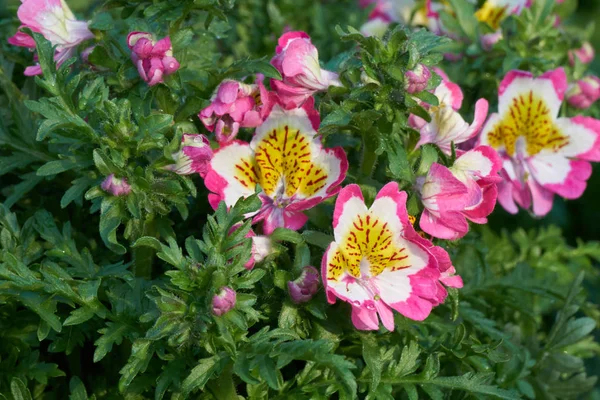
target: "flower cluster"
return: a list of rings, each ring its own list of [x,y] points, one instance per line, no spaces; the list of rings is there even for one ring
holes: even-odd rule
[[[64,0],[23,0],[19,8],[17,14],[21,22],[21,28],[27,28],[42,35],[56,47],[54,57],[55,62],[59,66],[74,55],[77,46],[81,43],[94,37],[86,22],[77,20]],[[26,33],[19,31],[7,41],[13,45],[32,49],[36,47],[34,40]],[[38,64],[25,68],[25,75],[30,76],[42,74],[41,67]]]
[[[305,264],[296,279],[286,282],[290,298],[295,305],[313,301],[321,285],[330,304],[340,299],[350,304],[352,323],[360,330],[378,330],[381,324],[391,332],[395,327],[393,310],[412,320],[424,320],[448,295],[447,287],[460,288],[463,284],[447,252],[431,240],[458,240],[469,232],[469,223],[484,224],[498,202],[511,214],[521,207],[540,217],[551,211],[554,194],[571,200],[582,195],[591,174],[591,161],[600,161],[600,121],[586,116],[559,117],[559,110],[565,98],[574,108],[586,109],[600,98],[600,78],[574,72],[571,85],[564,69],[558,68],[536,77],[528,71],[510,70],[498,87],[498,111],[489,115],[489,99],[481,98],[474,103],[472,122],[468,123],[461,112],[464,91],[439,68],[430,67],[432,59],[420,58],[393,77],[400,82],[399,92],[415,105],[402,128],[420,137],[411,141],[410,156],[425,164],[401,190],[397,182],[383,184],[369,207],[358,184],[343,185],[349,170],[348,156],[342,147],[326,147],[319,132],[321,115],[315,106],[319,93],[342,84],[337,73],[321,68],[318,50],[305,32],[289,31],[280,36],[270,63],[282,77],[266,81],[261,74],[239,81],[226,78],[217,85],[208,105],[197,113],[206,133],[183,133],[179,149],[159,160],[163,172],[184,175],[198,174],[203,180],[211,207],[233,207],[239,200],[255,195],[261,200],[258,210],[243,216],[254,225],[245,237],[252,240],[251,254],[244,267],[249,270],[278,254],[275,238],[279,228],[300,230],[309,222],[307,211],[336,196],[333,212],[333,241],[322,256],[321,271]],[[93,37],[86,22],[77,21],[63,0],[23,0],[18,13],[22,26],[44,35],[56,48],[55,58],[58,64],[71,56],[78,45]],[[451,4],[445,1],[363,0],[359,5],[371,8],[369,22],[362,27],[363,34],[381,36],[391,23],[424,25],[437,34],[451,35],[444,14],[452,14]],[[135,31],[126,38],[132,60],[145,84],[152,87],[180,68],[168,36],[157,41],[152,33]],[[473,15],[485,33],[479,39],[482,49],[491,50],[502,37],[501,24],[511,15],[517,15],[530,5],[528,0],[485,0]],[[100,185],[107,195],[132,200],[140,182],[108,175]],[[236,307],[237,296],[234,289],[225,285],[211,298],[212,313],[220,317]],[[593,60],[594,50],[587,42],[581,48],[570,50],[564,61],[573,70]],[[35,48],[33,40],[22,31],[8,39],[14,45]],[[420,217],[407,215],[408,196],[420,210]],[[436,159],[426,162],[425,153],[434,146]],[[39,66],[26,68],[26,75],[40,74]],[[81,53],[86,61],[94,46]],[[418,218],[419,232],[413,226]]]

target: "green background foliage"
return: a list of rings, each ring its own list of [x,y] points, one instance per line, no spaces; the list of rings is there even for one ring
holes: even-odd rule
[[[310,33],[326,68],[339,70],[345,87],[331,90],[320,98],[321,132],[328,145],[344,145],[352,165],[347,182],[359,182],[369,202],[384,183],[393,179],[409,190],[415,171],[446,160],[431,147],[407,154],[417,136],[405,124],[408,113],[423,113],[417,102],[403,93],[403,72],[420,62],[433,66],[443,59],[438,47],[448,41],[429,34],[395,29],[385,40],[365,39],[354,31],[367,17],[354,0],[327,1],[205,0],[112,0],[105,3],[69,2],[79,17],[92,18],[91,25],[100,45],[89,58],[105,72],[93,72],[76,60],[72,71],[67,64],[55,70],[50,43],[35,35],[44,78],[31,79],[21,76],[32,55],[5,43],[19,25],[14,16],[18,3],[0,0],[0,194],[0,392],[6,399],[118,399],[234,399],[238,395],[251,399],[353,398],[390,399],[541,398],[545,399],[598,398],[595,375],[600,374],[599,346],[592,333],[600,318],[598,302],[600,246],[598,225],[600,181],[598,166],[582,199],[557,203],[549,217],[538,221],[523,211],[513,218],[497,208],[489,225],[475,228],[461,242],[445,244],[466,284],[420,324],[396,314],[396,332],[359,332],[350,324],[348,304],[328,305],[322,291],[308,303],[295,306],[288,297],[286,285],[307,265],[317,265],[331,239],[332,200],[309,211],[310,222],[302,233],[279,229],[273,234],[275,252],[250,272],[243,267],[250,254],[249,223],[240,224],[244,215],[260,205],[253,195],[230,210],[209,208],[206,190],[198,176],[182,177],[165,171],[185,132],[206,132],[195,116],[224,77],[241,79],[258,72],[277,78],[277,72],[268,64],[278,37],[286,26]],[[149,30],[161,37],[169,34],[182,69],[153,90],[140,83],[125,46],[126,33],[133,30]],[[499,76],[476,74],[478,69],[503,67],[471,64],[470,75],[453,74],[471,99],[481,96],[480,89],[494,93]],[[238,291],[236,308],[217,319],[209,312],[212,295],[227,284]],[[539,41],[537,59],[514,61],[538,69],[566,55],[553,50],[562,40]],[[98,188],[103,178],[111,173],[128,178],[133,190],[128,197],[111,197]],[[588,24],[597,4],[583,1],[566,23]],[[380,85],[360,83],[361,68]],[[415,198],[408,203],[411,214],[419,211]],[[574,42],[587,34],[578,29]],[[437,102],[424,92],[422,101]],[[600,74],[598,59],[591,69]],[[476,76],[470,84],[459,80]]]

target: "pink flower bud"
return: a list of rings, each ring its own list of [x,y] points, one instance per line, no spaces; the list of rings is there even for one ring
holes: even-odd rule
[[[182,138],[182,147],[178,152],[173,154],[173,159],[177,162],[164,168],[181,175],[187,175],[197,173],[204,177],[208,168],[208,164],[213,156],[213,152],[210,146],[210,142],[206,136],[199,134],[184,134]]]
[[[240,128],[253,128],[259,126],[270,111],[273,105],[272,93],[267,91],[261,81],[261,77],[257,76],[258,83],[251,85],[232,80],[224,80],[218,87],[211,99],[211,104],[202,110],[198,115],[201,121],[210,132],[214,131],[217,141],[222,144],[234,140]]]
[[[338,74],[322,69],[319,64],[318,50],[312,43],[310,37],[305,32],[295,31],[283,34],[279,39],[276,49],[276,55],[272,58],[271,63],[282,74],[282,81],[272,80],[271,85],[277,93],[284,104],[294,103],[299,108],[310,96],[319,91],[326,91],[329,86],[343,86],[338,78]]]
[[[158,84],[163,82],[163,77],[177,71],[180,66],[179,62],[173,57],[170,38],[166,37],[158,41],[154,41],[152,35],[146,32],[131,32],[128,36],[127,40],[128,46],[131,51],[131,59],[137,68],[141,78],[151,86]]]
[[[311,266],[306,266],[298,279],[288,282],[288,288],[290,296],[293,302],[297,304],[308,302],[316,293],[318,289],[319,279],[319,273],[317,269]]]
[[[167,56],[166,56],[162,58],[162,62],[164,70],[164,73],[167,75],[171,74],[178,70],[180,66],[179,62],[173,57]]]
[[[152,41],[146,37],[142,37],[136,42],[132,49],[133,52],[141,59],[145,59],[150,57],[153,49]]]
[[[571,85],[570,86],[566,94],[568,103],[572,106],[579,109],[587,109],[600,98],[600,78],[593,76],[587,76]]]
[[[114,174],[109,174],[111,175],[107,176],[101,185],[101,188],[105,191],[115,196],[123,196],[129,194],[131,190],[130,186],[125,178],[121,179],[115,177]]]
[[[575,57],[577,57],[582,64],[588,64],[592,62],[594,58],[595,54],[594,48],[592,46],[589,42],[584,42],[581,48],[572,50],[570,50],[568,54],[569,58],[569,61],[572,66],[575,64]]]
[[[221,316],[231,310],[235,306],[236,302],[236,292],[232,289],[228,287],[222,287],[218,294],[214,295],[212,301],[212,310],[213,314],[217,316]]]
[[[489,51],[492,50],[493,46],[497,43],[503,38],[502,32],[502,30],[495,31],[497,32],[482,35],[481,38],[481,43],[482,47],[485,51]]]
[[[425,90],[431,77],[431,72],[426,66],[422,64],[418,64],[413,71],[407,71],[405,75],[405,86],[408,93],[413,94]]]

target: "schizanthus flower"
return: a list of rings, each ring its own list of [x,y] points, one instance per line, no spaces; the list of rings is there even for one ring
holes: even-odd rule
[[[418,64],[413,71],[407,71],[405,75],[405,87],[407,92],[411,94],[417,93],[422,91],[426,89],[428,84],[431,77],[431,73],[428,67],[422,64]]]
[[[275,56],[271,61],[274,67],[278,69],[282,76],[282,81],[271,79],[271,86],[276,92],[283,104],[288,108],[292,106],[299,107],[316,92],[327,90],[329,86],[342,86],[336,73],[325,70],[320,68],[317,48],[312,44],[309,35],[303,32],[296,31],[285,33],[279,38]]]
[[[233,80],[225,80],[220,84],[211,100],[211,104],[200,112],[199,117],[202,122],[209,131],[214,131],[218,142],[223,144],[235,139],[240,128],[253,128],[259,126],[270,112],[272,107],[276,100],[273,98],[274,94],[267,91],[262,83],[262,77],[258,76],[258,84],[249,85]]]
[[[132,32],[128,35],[127,42],[128,46],[131,51],[131,58],[138,70],[140,76],[150,87],[163,82],[163,77],[171,74],[177,71],[180,66],[179,62],[173,57],[172,47],[170,38],[166,37],[158,41],[154,40],[152,34],[145,32]]]
[[[308,302],[315,295],[318,290],[319,278],[319,272],[315,267],[307,266],[304,269],[301,275],[296,280],[288,282],[288,291],[293,302],[297,304]]]
[[[567,89],[567,78],[564,70],[560,68],[546,73],[535,79],[531,73],[522,71],[510,71],[500,85],[498,113],[491,115],[483,130],[481,142],[495,148],[502,157],[504,182],[500,184],[498,200],[508,212],[517,213],[518,209],[517,204],[526,209],[532,207],[534,215],[543,216],[551,210],[554,194],[569,199],[575,199],[582,195],[592,171],[589,161],[600,161],[600,121],[589,117],[559,118],[558,114]]]
[[[267,257],[272,254],[274,250],[272,241],[270,237],[260,235],[256,235],[251,229],[246,237],[250,237],[252,240],[251,257],[245,265],[246,269],[252,269],[256,263],[260,263]]]
[[[450,168],[444,166],[434,162],[426,176],[418,178],[417,183],[418,189],[424,208],[420,221],[420,228],[425,232],[437,238],[453,240],[463,237],[468,231],[469,227],[467,220],[480,224],[487,223],[487,217],[494,209],[498,192],[495,185],[502,179],[497,175],[502,166],[501,160],[495,151],[487,146],[480,146],[461,154]]]
[[[130,193],[131,187],[125,178],[120,179],[115,177],[114,174],[111,174],[105,178],[100,187],[105,191],[115,196],[124,196]]]
[[[410,115],[409,122],[412,127],[420,132],[420,138],[417,147],[427,143],[435,143],[441,150],[447,154],[451,154],[451,143],[457,145],[467,141],[474,137],[480,132],[481,128],[485,121],[488,110],[488,102],[484,99],[479,99],[476,103],[473,123],[469,125],[462,117],[457,110],[461,108],[463,97],[463,93],[458,85],[450,81],[444,72],[436,68],[435,72],[442,76],[443,80],[441,84],[435,89],[434,94],[438,99],[440,105],[436,106],[423,105],[428,109],[432,121],[428,122],[415,115]]]
[[[485,23],[495,30],[499,29],[501,23],[510,15],[519,15],[524,8],[528,7],[531,0],[486,0],[482,7],[477,11],[475,15],[478,20]]]
[[[393,309],[412,320],[424,320],[430,313],[433,307],[443,302],[447,294],[445,289],[440,283],[442,272],[446,273],[447,283],[456,286],[461,286],[457,280],[449,277],[453,270],[447,253],[416,233],[409,221],[406,209],[406,192],[399,192],[397,183],[393,182],[382,187],[370,209],[365,204],[360,188],[354,184],[345,187],[340,193],[336,202],[333,224],[335,240],[326,251],[322,263],[322,277],[328,301],[333,304],[338,297],[352,305],[352,321],[358,330],[375,330],[379,328],[379,317],[387,330],[394,330]]]
[[[594,58],[595,54],[594,48],[592,46],[589,42],[584,42],[581,48],[569,51],[568,55],[569,57],[569,61],[572,66],[575,64],[576,57],[580,62],[584,64],[588,64],[592,62]]]
[[[77,20],[64,0],[23,0],[17,12],[21,24],[20,28],[28,28],[41,34],[56,47],[54,58],[58,67],[65,61],[73,56],[77,46],[84,41],[94,37],[88,26],[87,22]],[[28,35],[20,31],[7,40],[12,45],[36,49],[35,41]],[[24,74],[28,76],[39,75],[42,71],[39,65],[26,67]]]
[[[214,295],[212,301],[212,311],[214,315],[219,316],[223,315],[235,307],[236,301],[236,292],[232,289],[228,287],[222,287],[218,294]]]
[[[210,142],[206,136],[198,134],[183,134],[181,149],[172,155],[175,163],[164,168],[181,175],[187,175],[197,173],[204,178],[208,168],[208,164],[212,157],[213,153],[210,146]]]
[[[600,78],[593,76],[587,76],[570,85],[566,93],[568,103],[572,106],[579,109],[587,109],[600,98]]]
[[[348,165],[344,150],[340,147],[329,149],[323,148],[320,140],[317,136],[318,118],[311,99],[301,108],[286,110],[277,104],[267,119],[256,131],[251,143],[235,140],[224,145],[216,151],[210,163],[205,180],[206,187],[213,193],[209,195],[210,204],[216,209],[220,201],[224,201],[227,206],[233,206],[238,199],[254,194],[257,186],[261,189],[259,196],[262,201],[262,207],[254,217],[254,222],[263,221],[263,232],[270,235],[277,226],[296,230],[301,228],[307,221],[307,217],[302,211],[311,208],[339,191],[339,185],[345,177]]]

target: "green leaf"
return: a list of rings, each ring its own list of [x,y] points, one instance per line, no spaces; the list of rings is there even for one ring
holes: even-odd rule
[[[131,246],[134,248],[141,247],[143,246],[152,248],[156,250],[156,251],[160,251],[163,250],[163,246],[159,240],[153,237],[145,236],[140,238]]]
[[[107,322],[106,327],[97,331],[103,335],[95,342],[96,348],[93,359],[94,363],[95,363],[101,360],[111,351],[114,344],[119,345],[122,341],[129,329],[129,325],[119,322]]]
[[[453,377],[438,377],[430,381],[428,383],[441,387],[465,391],[465,392],[492,396],[492,398],[496,398],[508,400],[517,400],[521,398],[515,390],[506,390],[487,383],[492,375],[488,373],[474,373],[470,372],[461,376]]]
[[[121,224],[122,220],[121,211],[121,206],[118,204],[119,198],[104,198],[102,202],[102,212],[100,218],[99,229],[100,235],[105,245],[112,251],[118,254],[126,254],[126,248],[119,243],[117,239],[117,230]]]
[[[21,176],[22,181],[11,188],[11,193],[6,199],[3,203],[5,207],[10,208],[20,200],[28,193],[38,185],[44,178],[38,176],[33,172]]]
[[[325,250],[334,240],[333,236],[321,232],[315,231],[306,230],[302,232],[302,235],[308,244],[314,245],[319,247]]]
[[[304,243],[303,237],[298,232],[285,228],[280,227],[275,229],[271,235],[271,239],[275,241],[281,241],[288,242],[296,244],[300,244]]]
[[[37,171],[37,176],[51,176],[56,175],[74,168],[79,166],[78,163],[74,162],[71,160],[66,159],[64,160],[57,160],[48,162],[40,167]]]
[[[69,400],[88,400],[88,396],[84,385],[80,378],[76,376],[73,376],[70,381],[69,385],[70,391]]]
[[[73,186],[68,189],[62,197],[60,202],[61,208],[66,208],[70,203],[74,201],[78,204],[80,204],[82,197],[85,192],[91,185],[93,181],[86,177],[82,177],[72,181]]]
[[[36,53],[38,56],[38,61],[42,71],[43,79],[51,84],[55,82],[55,77],[56,67],[54,59],[54,50],[52,44],[42,34],[35,32],[30,32],[28,29],[26,32],[31,34],[36,44]],[[50,93],[57,94],[57,89],[56,89]],[[53,87],[48,84],[49,89]]]
[[[421,158],[419,166],[417,173],[419,175],[426,175],[431,167],[433,163],[438,161],[438,154],[434,146],[426,144],[427,145],[421,146]]]
[[[596,322],[592,319],[588,317],[584,317],[568,321],[564,329],[558,332],[553,341],[550,349],[556,350],[578,342],[593,331],[596,326]]]
[[[197,366],[192,369],[190,373],[183,382],[181,388],[183,392],[186,396],[195,390],[203,389],[207,382],[216,374],[223,370],[229,357],[224,353],[220,353],[214,356],[200,360]]]
[[[87,321],[94,316],[94,311],[87,307],[81,307],[71,312],[70,316],[63,321],[63,326],[77,325]]]
[[[15,400],[33,400],[30,392],[26,385],[18,378],[12,378],[10,385],[11,389],[11,393],[14,399]]]
[[[462,28],[467,37],[474,41],[477,39],[477,26],[478,22],[475,16],[475,11],[474,6],[465,0],[449,0],[453,10],[456,14],[456,17]]]
[[[153,342],[147,339],[137,339],[133,344],[131,354],[127,363],[120,371],[121,377],[119,381],[119,389],[122,393],[127,389],[135,377],[141,372],[145,371],[154,353]]]
[[[381,380],[382,373],[384,366],[381,355],[381,346],[377,341],[375,335],[366,334],[361,336],[362,346],[362,353],[366,363],[370,370],[371,374],[371,386],[370,391],[372,392],[376,391]]]
[[[231,66],[226,74],[231,75],[246,75],[254,73],[258,73],[262,74],[267,78],[271,78],[279,80],[282,80],[282,77],[279,71],[267,60],[263,59],[257,60],[243,60],[235,63]]]

